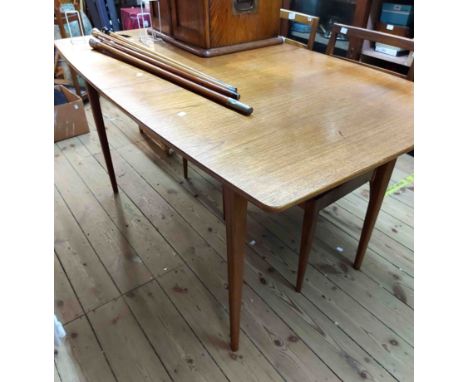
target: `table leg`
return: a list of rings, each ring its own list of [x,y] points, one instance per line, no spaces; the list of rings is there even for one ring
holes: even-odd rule
[[[312,199],[305,203],[304,210],[304,214],[302,230],[299,264],[296,282],[296,291],[300,292],[302,288],[304,278],[308,263],[309,255],[312,248],[313,240],[317,223],[319,212],[319,207],[317,201]]]
[[[111,156],[106,132],[100,104],[99,95],[97,91],[92,85],[87,82],[86,84],[90,103],[93,115],[101,146],[104,156],[108,172],[114,193],[118,193],[118,188],[114,170]]]
[[[226,215],[225,210],[226,212],[225,199],[225,190],[226,186],[222,185],[222,190],[223,206],[223,220],[226,220]]]
[[[183,158],[183,170],[184,178],[187,179],[188,177],[188,162],[186,158]]]
[[[370,193],[368,207],[364,223],[358,248],[354,264],[354,269],[360,269],[368,246],[369,241],[379,213],[392,172],[396,162],[396,159],[395,159],[377,168],[374,172],[374,174],[370,182]]]
[[[237,351],[239,347],[240,319],[242,295],[243,277],[245,251],[246,225],[247,200],[225,185],[224,190],[226,221],[226,230],[228,269],[229,301],[230,327],[231,347],[232,351]]]

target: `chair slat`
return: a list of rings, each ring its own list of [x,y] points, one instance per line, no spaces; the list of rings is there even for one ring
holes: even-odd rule
[[[307,45],[295,42],[293,43],[291,39],[286,38],[284,42],[290,43],[296,45],[307,46],[308,49],[312,49],[315,39],[318,28],[319,22],[319,17],[306,14],[305,13],[297,12],[281,8],[280,11],[280,19],[283,19],[309,25],[311,26],[311,32],[310,32]]]
[[[407,38],[378,31],[371,30],[343,24],[335,23],[332,28],[332,32],[326,50],[326,54],[334,56],[335,47],[338,33],[344,34],[351,38],[381,43],[394,46],[414,52],[414,39]],[[413,81],[414,73],[414,59],[412,62],[407,75],[405,76],[390,70],[385,69],[348,58],[339,57],[339,58],[354,62],[359,64],[386,72]]]

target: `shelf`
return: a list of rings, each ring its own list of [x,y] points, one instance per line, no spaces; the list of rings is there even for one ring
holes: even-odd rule
[[[363,48],[362,50],[362,54],[371,57],[377,58],[386,61],[409,67],[411,64],[410,56],[408,55],[400,56],[396,56],[396,57],[375,51],[373,48]]]

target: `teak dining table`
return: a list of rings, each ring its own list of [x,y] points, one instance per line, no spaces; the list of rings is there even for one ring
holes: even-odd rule
[[[148,73],[92,50],[86,37],[55,41],[56,46],[66,61],[86,80],[89,99],[112,186],[116,194],[118,189],[98,96],[104,96],[140,125],[145,127],[165,144],[220,181],[224,187],[228,274],[231,350],[238,351],[246,233],[247,202],[251,202],[266,211],[279,212],[303,203],[314,197],[374,170],[378,171],[392,166],[397,157],[413,149],[413,83],[386,73],[288,44],[278,45],[211,58],[201,58],[164,43],[154,43],[154,49],[223,81],[237,86],[244,102],[255,108],[253,114],[247,117]],[[387,187],[388,178],[380,186]],[[376,203],[377,214],[381,205]]]

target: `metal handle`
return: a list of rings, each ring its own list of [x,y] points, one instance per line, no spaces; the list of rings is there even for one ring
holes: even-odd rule
[[[243,13],[252,12],[256,10],[257,6],[257,1],[259,0],[233,0],[233,5],[234,13],[238,14]]]

